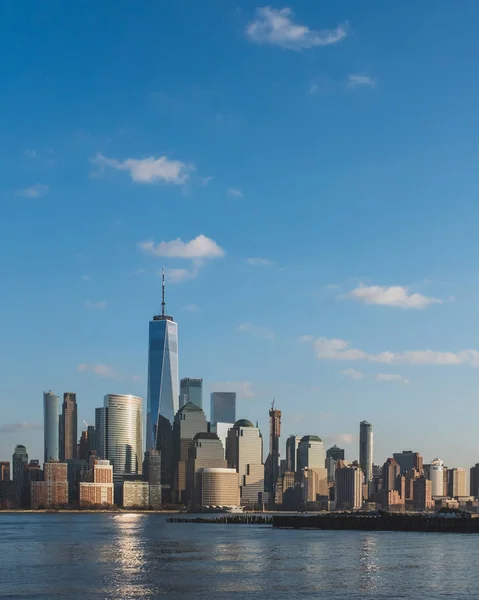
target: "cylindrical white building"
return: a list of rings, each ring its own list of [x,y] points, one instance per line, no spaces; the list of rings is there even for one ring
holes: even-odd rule
[[[444,464],[442,460],[436,457],[431,463],[430,468],[430,476],[432,492],[432,497],[440,497],[444,496]]]

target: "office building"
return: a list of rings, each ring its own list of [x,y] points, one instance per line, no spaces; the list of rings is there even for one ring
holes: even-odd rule
[[[432,482],[424,476],[421,476],[413,480],[413,506],[414,510],[423,511],[432,509],[434,506],[434,502],[432,499]]]
[[[68,505],[68,491],[67,464],[56,461],[49,461],[44,464],[44,481],[32,481],[31,486],[31,509],[64,507]]]
[[[51,391],[43,393],[44,430],[44,462],[51,460],[59,460],[59,398]]]
[[[318,468],[312,469],[306,468],[301,471],[302,478],[303,500],[307,503],[311,503],[326,502],[326,509],[329,496],[329,490],[327,474],[327,468]]]
[[[78,458],[88,462],[89,458],[89,453],[88,434],[87,430],[81,431],[81,436],[78,445]]]
[[[444,489],[444,464],[442,460],[436,457],[431,463],[429,467],[429,478],[431,481],[431,489],[433,498],[441,497],[445,496]]]
[[[173,428],[173,482],[174,498],[178,501],[187,504],[189,500],[186,491],[186,472],[189,453],[189,449],[193,440],[198,433],[207,433],[208,427],[205,414],[199,406],[190,402],[180,408],[175,417]]]
[[[68,392],[63,395],[62,413],[60,419],[60,459],[64,461],[78,458],[77,457],[77,444],[78,440],[77,429],[77,420],[78,422],[77,410],[76,393]]]
[[[199,471],[199,479],[201,483],[201,506],[240,506],[240,496],[239,477],[236,469],[224,468],[201,468]]]
[[[286,466],[287,472],[291,472],[295,473],[297,470],[297,455],[299,444],[301,440],[301,436],[290,435],[286,441]]]
[[[10,462],[6,461],[1,461],[0,464],[0,481],[10,481]]]
[[[96,426],[95,426],[99,458],[110,460],[113,467],[114,479],[120,481],[125,475],[138,475],[142,473],[142,398],[130,395],[108,394],[104,396],[104,407],[96,410]]]
[[[357,465],[348,465],[337,468],[335,477],[336,481],[336,510],[357,510],[361,508],[363,502],[362,495],[362,489],[364,476],[362,470]]]
[[[148,482],[140,481],[125,480],[123,483],[123,508],[138,508],[145,509],[149,507],[149,486]]]
[[[234,426],[234,422],[222,423],[224,422],[219,422],[215,423],[210,423],[210,431],[216,434],[220,440],[222,444],[223,448],[223,455],[226,456],[226,440],[228,435],[228,431]]]
[[[84,508],[103,507],[113,506],[114,500],[113,468],[108,460],[94,460],[93,469],[93,481],[85,482],[80,482],[79,487],[80,491],[79,495],[80,507]]]
[[[362,421],[360,425],[359,456],[360,456],[359,462],[364,475],[364,479],[367,484],[373,479],[373,434],[372,425],[366,421]]]
[[[24,475],[24,469],[28,462],[28,455],[26,447],[23,445],[16,445],[12,458],[12,476],[15,486],[16,506],[20,508],[22,499]]]
[[[327,449],[326,454],[326,458],[330,458],[334,460],[335,461],[340,460],[344,460],[345,458],[345,450],[341,448],[334,444],[331,448]]]
[[[298,445],[297,460],[297,471],[300,472],[305,468],[314,469],[320,469],[325,468],[325,462],[326,456],[323,442],[317,435],[307,435],[302,437]]]
[[[279,443],[281,431],[281,411],[274,408],[274,401],[269,412],[270,424],[269,453],[265,465],[265,489],[270,495],[271,502],[273,505],[276,494],[276,489],[280,474],[280,450]]]
[[[412,450],[407,450],[400,453],[394,453],[393,457],[399,465],[400,469],[400,475],[406,475],[410,471],[414,469],[420,474],[424,473],[423,472],[423,458],[420,453],[411,451]]]
[[[256,504],[260,502],[264,491],[264,467],[262,459],[262,439],[259,429],[246,419],[240,419],[234,424],[233,428],[229,430],[226,442],[226,456],[228,467],[236,469],[239,474],[241,491],[241,504]]]
[[[159,450],[150,450],[145,452],[143,467],[143,474],[145,481],[147,481],[149,485],[149,504],[151,509],[160,509],[162,504],[161,470],[161,456]]]
[[[470,469],[470,496],[474,498],[479,498],[479,463],[477,463],[472,467]]]
[[[236,420],[236,392],[212,392],[210,398],[210,423],[230,423],[234,424]]]
[[[90,426],[87,426],[87,440],[88,450],[88,454],[89,456],[92,452],[97,450],[96,445],[96,443],[95,426],[92,425],[88,425]]]
[[[149,325],[147,405],[146,450],[156,449],[161,452],[162,486],[171,486],[172,480],[172,473],[171,469],[173,456],[172,439],[172,428],[175,415],[179,408],[178,341],[178,332],[177,325],[173,318],[165,313],[165,283],[163,270],[162,283],[162,308],[161,315],[155,315]]]
[[[448,488],[447,493],[448,497],[453,498],[463,497],[466,496],[466,480],[465,473],[464,469],[460,468],[454,468],[448,470]]]
[[[203,379],[199,378],[184,378],[180,380],[180,409],[188,403],[194,404],[202,409],[203,407]]]
[[[227,468],[227,463],[224,457],[224,450],[221,442],[215,433],[200,433],[196,434],[190,446],[187,467],[187,497],[190,505],[201,505],[202,501],[201,492],[201,481],[199,473],[200,469],[205,468]]]

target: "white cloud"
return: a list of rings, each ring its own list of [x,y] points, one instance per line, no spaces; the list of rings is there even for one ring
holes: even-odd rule
[[[410,383],[408,379],[398,374],[376,374],[375,377],[376,381],[383,382],[395,382],[407,384]]]
[[[318,84],[312,83],[311,83],[309,88],[309,92],[311,95],[316,93],[319,89],[319,88]]]
[[[24,156],[25,156],[29,158],[35,158],[37,157],[37,153],[36,151],[31,149],[27,149],[26,151],[25,149]]]
[[[140,242],[137,244],[143,251],[153,256],[192,259],[208,259],[222,257],[225,255],[225,251],[213,240],[201,234],[189,242],[184,242],[179,238],[169,242],[163,241],[156,245],[152,240]]]
[[[256,8],[256,18],[246,27],[246,35],[254,42],[261,44],[270,44],[297,51],[316,46],[324,46],[341,41],[347,34],[345,27],[341,25],[332,30],[312,30],[304,25],[295,24],[292,20],[293,13],[290,8],[275,9],[268,6]]]
[[[227,195],[233,197],[243,197],[243,194],[241,190],[237,188],[229,188],[227,192]]]
[[[376,81],[371,77],[366,75],[358,74],[352,74],[348,76],[348,86],[351,88],[356,88],[362,86],[367,86],[372,88],[376,88]]]
[[[212,384],[211,387],[212,391],[221,392],[235,392],[240,397],[247,398],[251,398],[255,396],[253,391],[251,382],[247,381],[240,381],[236,382],[230,381],[224,382],[217,382]]]
[[[273,266],[275,265],[274,261],[264,258],[255,257],[251,258],[248,258],[246,261],[248,265],[255,266],[264,267]]]
[[[128,171],[133,181],[140,183],[154,183],[159,181],[170,184],[182,185],[186,182],[189,176],[189,171],[193,169],[194,165],[188,165],[180,161],[175,160],[171,160],[166,156],[137,159],[129,158],[123,161],[106,157],[102,154],[97,154],[96,158],[92,159],[93,164],[97,165],[102,171],[106,166],[121,171]]]
[[[17,191],[17,195],[28,198],[35,198],[45,196],[49,191],[49,185],[37,183],[30,187],[22,189]]]
[[[201,177],[200,179],[202,184],[206,186],[209,182],[213,180],[215,178],[212,176],[207,176],[205,177]]]
[[[199,273],[199,266],[195,266],[190,269],[181,268],[173,269],[169,268],[165,270],[165,276],[167,281],[174,284],[181,283],[190,279],[196,278]],[[157,274],[161,276],[161,270]]]
[[[184,311],[192,313],[196,313],[201,311],[201,309],[198,305],[194,304],[188,304],[183,307],[183,309]]]
[[[432,304],[442,303],[442,300],[436,298],[425,296],[419,293],[411,293],[408,287],[398,286],[385,287],[375,285],[371,286],[367,286],[361,283],[359,286],[347,294],[347,297],[369,304],[385,305],[390,306],[404,308],[423,309]]]
[[[275,337],[274,332],[266,328],[247,322],[241,324],[237,326],[237,330],[241,332],[246,332],[260,338],[265,339],[273,340]]]
[[[355,436],[353,434],[347,433],[341,433],[343,434],[339,434],[338,439],[339,437],[339,442],[343,444],[353,444],[355,440]]]
[[[364,379],[365,375],[361,372],[350,368],[351,369],[346,369],[340,372],[342,374],[354,380],[360,380]]]
[[[83,363],[77,365],[77,372],[89,372],[97,375],[102,377],[116,379],[122,379],[122,377],[114,367],[108,365],[102,364],[95,364]]]
[[[320,360],[361,361],[367,362],[389,364],[457,365],[462,364],[468,364],[475,367],[479,367],[479,351],[471,349],[463,350],[456,352],[448,352],[434,351],[429,349],[423,350],[413,350],[396,353],[387,351],[376,354],[371,354],[357,348],[351,347],[350,343],[341,339],[330,339],[322,337],[314,339],[310,336],[303,336],[300,341],[312,343],[316,356]]]
[[[101,310],[107,307],[107,302],[103,300],[95,301],[89,300],[85,302],[85,307],[89,309]]]

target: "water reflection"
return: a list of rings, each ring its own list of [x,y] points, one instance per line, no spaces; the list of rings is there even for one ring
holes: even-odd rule
[[[360,589],[363,591],[374,591],[379,587],[381,574],[377,545],[377,540],[376,536],[366,534],[361,543],[360,558]]]

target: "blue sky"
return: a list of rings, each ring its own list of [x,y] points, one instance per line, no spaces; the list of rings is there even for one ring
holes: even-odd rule
[[[477,438],[479,361],[476,319],[479,290],[478,250],[479,76],[477,71],[479,3],[463,0],[460,11],[448,0],[390,3],[380,1],[296,2],[266,5],[249,1],[97,2],[66,3],[59,0],[46,3],[6,1],[1,6],[0,187],[0,307],[2,328],[0,458],[8,459],[16,443],[25,443],[32,457],[41,457],[42,390],[77,391],[80,416],[90,422],[105,393],[133,393],[145,397],[148,321],[160,308],[160,269],[164,263],[168,276],[167,305],[179,324],[181,376],[204,377],[206,389],[237,390],[239,416],[257,420],[267,434],[267,413],[272,397],[283,411],[283,435],[312,433],[345,446],[348,458],[356,458],[359,420],[374,423],[376,463],[405,448],[423,452],[426,462],[438,455],[450,466],[468,467],[479,459]]]

